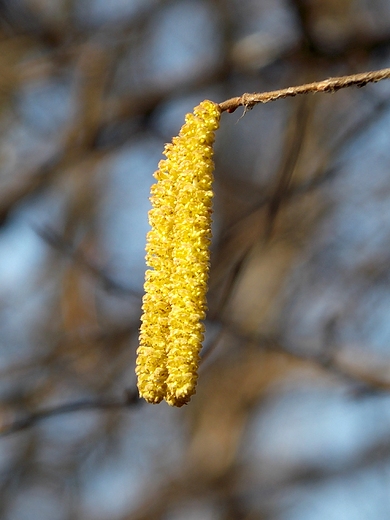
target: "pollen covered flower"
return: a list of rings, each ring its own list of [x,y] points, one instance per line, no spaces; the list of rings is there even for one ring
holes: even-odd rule
[[[152,208],[149,214],[149,221],[152,228],[147,237],[147,263],[150,268],[146,273],[143,312],[136,370],[140,395],[150,402],[157,403],[164,399],[171,405],[180,406],[188,402],[196,387],[199,358],[204,328],[200,321],[205,318],[211,230],[213,163],[213,152],[214,132],[219,127],[220,110],[218,105],[210,101],[203,101],[192,113],[187,115],[178,137],[173,138],[172,144],[166,145],[164,152],[166,159],[159,162],[159,169],[155,174],[157,182],[152,188]]]

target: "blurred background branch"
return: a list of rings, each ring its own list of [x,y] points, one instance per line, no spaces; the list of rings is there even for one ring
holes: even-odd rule
[[[119,398],[106,398],[98,400],[85,400],[67,403],[62,405],[40,410],[21,419],[16,420],[8,425],[3,426],[0,430],[0,437],[4,437],[9,435],[31,427],[35,425],[39,422],[45,419],[56,416],[75,412],[95,410],[109,410],[121,408],[127,408],[139,403],[138,393],[136,389],[126,392],[125,398],[117,399]]]

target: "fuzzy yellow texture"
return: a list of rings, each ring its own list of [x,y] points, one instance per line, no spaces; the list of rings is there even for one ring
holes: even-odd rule
[[[203,338],[204,327],[200,321],[205,318],[211,230],[213,163],[213,152],[214,132],[219,127],[220,110],[217,104],[206,100],[196,107],[193,114],[188,114],[178,137],[173,138],[172,144],[166,145],[164,152],[166,159],[159,162],[159,169],[155,174],[157,182],[152,188],[152,208],[149,214],[149,221],[152,228],[147,237],[147,265],[151,268],[146,273],[143,312],[136,370],[140,395],[153,404],[165,399],[171,406],[183,406],[195,392],[200,351]]]

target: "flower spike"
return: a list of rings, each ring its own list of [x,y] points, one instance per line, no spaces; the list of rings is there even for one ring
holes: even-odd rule
[[[153,404],[165,399],[171,406],[181,406],[187,403],[195,392],[200,351],[203,339],[204,326],[200,321],[205,318],[211,232],[213,164],[213,145],[221,111],[217,104],[206,100],[194,109],[193,114],[188,114],[178,137],[174,137],[171,144],[166,145],[164,152],[166,159],[161,161],[155,176],[157,183],[152,187],[151,194],[152,209],[149,213],[149,221],[152,228],[147,237],[146,256],[147,265],[151,268],[146,272],[143,312],[136,370],[140,395]]]

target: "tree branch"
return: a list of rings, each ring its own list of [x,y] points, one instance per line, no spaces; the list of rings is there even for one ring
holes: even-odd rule
[[[84,410],[109,410],[133,407],[141,403],[136,389],[126,390],[124,397],[118,398],[104,398],[92,400],[83,400],[67,403],[57,406],[50,407],[31,413],[20,419],[14,421],[0,428],[0,437],[4,437],[31,427],[35,425],[39,422],[50,417],[61,415]]]
[[[367,72],[346,76],[331,78],[318,82],[311,83],[263,93],[245,93],[241,96],[232,98],[219,104],[219,106],[222,112],[226,111],[230,113],[234,112],[239,106],[244,106],[246,110],[252,109],[258,103],[266,103],[288,97],[294,97],[299,94],[318,93],[323,92],[333,93],[344,88],[352,86],[362,87],[369,83],[375,83],[390,78],[390,68]]]
[[[119,295],[130,296],[140,299],[143,296],[138,291],[117,281],[105,272],[104,269],[95,264],[81,249],[77,249],[71,242],[49,227],[35,227],[36,233],[49,245],[74,261],[97,279],[105,290]]]

